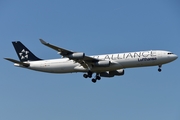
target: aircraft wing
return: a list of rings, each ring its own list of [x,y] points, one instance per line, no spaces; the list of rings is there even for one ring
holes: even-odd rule
[[[55,46],[46,42],[42,39],[40,39],[41,43],[59,52],[62,56],[74,53],[73,51],[67,50],[66,49]]]
[[[46,42],[44,40],[40,39],[40,42],[46,46],[47,46],[57,51],[58,51],[58,53],[64,57],[68,57],[70,59],[74,60],[76,62],[80,63],[83,67],[88,68],[89,64],[91,64],[95,62],[101,61],[105,61],[106,60],[102,60],[94,58],[89,56],[85,56],[85,55],[83,52],[84,56],[81,58],[72,57],[72,53],[73,55],[75,53],[80,54],[82,53],[75,52],[68,50],[67,50],[63,48],[61,48]]]

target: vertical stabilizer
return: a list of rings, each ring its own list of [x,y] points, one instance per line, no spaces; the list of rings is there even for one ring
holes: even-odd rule
[[[12,42],[13,45],[15,49],[20,61],[22,62],[27,61],[34,61],[41,60],[41,59],[37,57],[27,48],[19,41],[14,41],[16,42]]]

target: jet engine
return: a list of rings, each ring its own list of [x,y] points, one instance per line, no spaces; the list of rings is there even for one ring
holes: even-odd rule
[[[120,70],[110,71],[100,73],[100,76],[103,77],[111,77],[124,75],[124,69],[118,69]]]
[[[99,67],[109,67],[111,62],[109,61],[99,61],[95,63],[94,62],[94,66]]]
[[[65,56],[71,59],[83,59],[85,55],[85,53],[79,52],[77,53],[72,53],[72,54]]]

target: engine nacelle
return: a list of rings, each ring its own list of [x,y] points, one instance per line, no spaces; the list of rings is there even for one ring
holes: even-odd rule
[[[95,63],[94,62],[94,66],[99,67],[109,67],[111,63],[110,61],[99,61]]]
[[[100,73],[100,76],[103,77],[111,77],[124,75],[124,69],[118,69],[120,70],[113,71],[109,71]]]
[[[119,76],[124,75],[124,69],[120,69],[115,71],[110,71],[109,74],[111,74]]]
[[[78,53],[73,53],[69,55],[65,56],[71,59],[83,59],[85,55],[85,53],[80,52]]]

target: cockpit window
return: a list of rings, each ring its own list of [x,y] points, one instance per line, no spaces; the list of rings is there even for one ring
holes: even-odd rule
[[[168,55],[172,54],[174,53],[168,53]]]

